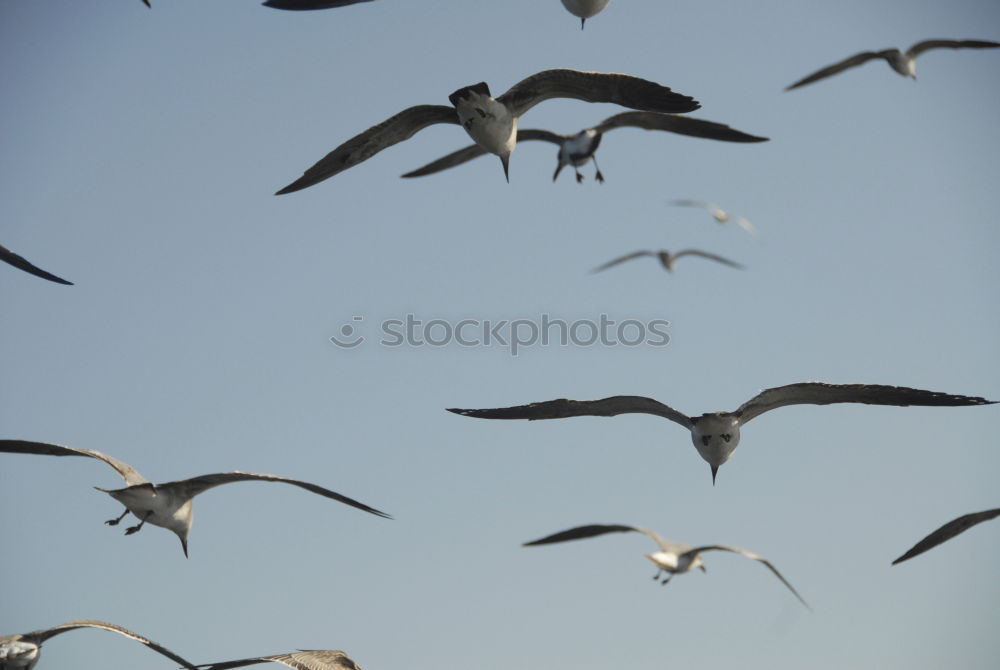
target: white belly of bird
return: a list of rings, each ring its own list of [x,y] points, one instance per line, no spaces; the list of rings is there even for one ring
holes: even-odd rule
[[[571,164],[577,167],[584,165],[593,155],[593,149],[594,139],[597,134],[594,130],[588,129],[563,142],[560,148],[560,161],[565,164]]]
[[[7,668],[11,670],[29,670],[33,668],[38,659],[40,649],[37,644],[16,640],[0,645],[0,667]]]
[[[493,154],[501,156],[511,154],[516,143],[517,120],[510,113],[505,106],[491,98],[471,93],[469,98],[458,103],[456,109],[460,122],[468,134],[479,146]]]

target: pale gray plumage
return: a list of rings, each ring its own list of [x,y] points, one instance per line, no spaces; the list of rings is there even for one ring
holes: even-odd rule
[[[723,224],[731,222],[736,224],[752,235],[757,235],[758,231],[750,221],[744,217],[731,215],[730,213],[713,203],[705,201],[684,199],[671,200],[672,205],[706,209],[718,223]]]
[[[295,670],[361,670],[360,666],[355,663],[345,652],[338,650],[300,650],[295,652],[270,656],[263,656],[211,664],[205,664],[200,667],[204,670],[225,670],[263,663],[273,662],[282,664]]]
[[[923,553],[964,532],[973,526],[1000,516],[1000,507],[980,512],[967,514],[957,518],[945,524],[928,535],[906,552],[892,562],[893,565],[903,562]]]
[[[71,621],[54,627],[35,631],[29,633],[0,636],[0,670],[31,670],[38,663],[42,644],[49,639],[62,633],[81,628],[95,628],[118,633],[142,644],[190,670],[197,670],[197,667],[159,644],[117,625],[101,621],[80,619]]]

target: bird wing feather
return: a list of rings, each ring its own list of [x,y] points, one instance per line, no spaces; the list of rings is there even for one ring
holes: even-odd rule
[[[468,409],[448,408],[449,412],[477,418],[502,419],[522,419],[535,420],[565,418],[579,416],[614,416],[627,413],[643,413],[661,416],[690,429],[692,425],[689,417],[666,405],[650,398],[638,396],[614,396],[598,400],[582,401],[562,399],[504,408],[482,409]]]
[[[953,49],[966,48],[995,48],[1000,47],[1000,42],[977,40],[930,39],[916,43],[909,48],[906,53],[911,57],[915,57],[928,50],[938,48],[949,48]]]
[[[143,644],[151,649],[191,670],[198,670],[196,666],[157,643],[117,625],[101,621],[80,619],[71,621],[54,627],[26,634],[22,637],[40,644],[54,636],[68,631],[83,628],[96,628],[118,633]]]
[[[10,250],[2,245],[0,245],[0,259],[13,266],[26,272],[50,281],[66,285],[73,285],[73,282],[68,281],[46,271],[34,265],[26,259]]]
[[[759,562],[765,565],[796,597],[804,606],[811,610],[812,609],[797,591],[781,574],[770,562],[761,556],[751,551],[720,545],[708,545],[691,549],[683,554],[693,559],[699,554],[708,551],[717,550],[730,552],[739,554]]]
[[[693,255],[716,261],[723,264],[739,269],[746,269],[743,265],[717,255],[699,250],[695,249],[686,249],[677,252],[673,255],[675,259],[685,255]]]
[[[955,519],[945,524],[928,535],[901,556],[893,561],[893,565],[905,561],[929,550],[980,523],[1000,516],[1000,508],[968,514]]]
[[[591,271],[593,274],[604,270],[624,262],[637,258],[648,256],[656,256],[654,252],[647,250],[641,250],[618,257],[599,266]]]
[[[893,53],[897,51],[896,49],[889,49],[880,51],[869,51],[858,53],[843,60],[823,68],[809,75],[786,87],[786,91],[794,89],[836,74],[853,67],[858,66],[872,60],[880,58],[887,59]]]
[[[280,663],[296,670],[362,670],[345,652],[338,650],[301,650],[292,653],[258,657],[212,664],[202,665],[203,670],[226,670],[261,663],[273,662]]]
[[[0,452],[60,456],[84,456],[93,458],[103,461],[116,470],[124,479],[129,486],[149,483],[144,477],[128,464],[101,452],[94,450],[69,447],[47,443],[19,440],[0,440]]]
[[[592,129],[600,133],[616,128],[631,127],[649,130],[661,130],[689,136],[733,142],[759,142],[768,141],[768,138],[751,135],[734,129],[724,124],[672,114],[638,111],[618,113],[606,119]]]

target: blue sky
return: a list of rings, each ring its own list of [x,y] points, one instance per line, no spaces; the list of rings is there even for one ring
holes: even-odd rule
[[[385,521],[288,486],[244,482],[198,496],[187,561],[172,533],[152,526],[129,538],[102,524],[121,508],[91,486],[118,487],[119,477],[96,460],[3,455],[0,473],[0,528],[5,538],[0,632],[23,632],[82,617],[112,621],[152,637],[196,664],[310,648],[343,648],[367,670],[662,668],[665,664],[710,668],[989,668],[997,657],[997,528],[987,523],[917,559],[892,568],[890,561],[951,517],[997,506],[997,408],[788,407],[754,420],[715,485],[683,429],[656,417],[581,418],[536,423],[476,421],[444,412],[445,407],[495,407],[549,399],[646,394],[689,414],[735,408],[761,389],[799,381],[887,383],[1000,399],[998,286],[1000,51],[933,51],[919,58],[916,83],[875,62],[791,93],[784,86],[849,54],[940,37],[1000,40],[996,2],[615,1],[585,28],[555,0],[484,3],[384,0],[323,12],[279,12],[249,0],[134,0],[6,2],[0,12],[2,244],[76,285],[61,286],[0,266],[3,436],[105,450],[158,482],[235,469],[315,481],[394,515]],[[552,67],[629,73],[662,83],[703,103],[693,115],[773,139],[744,146],[628,129],[607,134],[598,153],[605,184],[564,173],[552,184],[556,147],[534,141],[516,148],[507,184],[494,156],[430,177],[402,181],[399,175],[470,142],[460,128],[438,125],[317,186],[281,197],[271,195],[339,143],[411,104],[444,104],[456,88],[486,80],[497,95],[527,75]],[[527,346],[514,357],[502,346],[383,347],[378,323],[407,316],[429,319],[669,320],[668,346]],[[520,543],[584,523],[642,524],[678,542],[735,544],[767,556],[814,607],[810,614],[763,567],[734,555],[705,555],[707,570],[654,586],[647,538],[628,535],[526,549]],[[173,667],[140,646],[99,631],[78,631],[47,642],[41,668]],[[621,108],[559,99],[532,108],[520,125],[568,133],[595,124]],[[746,264],[746,271],[683,258],[672,276],[641,260],[592,276],[589,269],[630,250],[699,247]],[[669,199],[707,198],[753,220],[759,240]],[[349,351],[328,341],[348,323],[367,340]]]

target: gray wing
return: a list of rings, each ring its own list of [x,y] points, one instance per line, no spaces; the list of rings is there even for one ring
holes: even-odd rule
[[[1000,42],[977,40],[930,39],[916,43],[909,48],[906,53],[910,56],[915,57],[928,50],[938,48],[949,48],[953,49],[966,48],[995,48],[1000,47]]]
[[[980,523],[1000,516],[1000,508],[965,515],[950,521],[928,535],[892,563],[894,565],[907,560],[927,551]]]
[[[697,547],[685,552],[685,555],[689,555],[693,558],[699,554],[708,551],[717,550],[730,552],[739,554],[762,563],[792,592],[801,603],[809,609],[812,609],[795,589],[768,560],[753,552],[737,548],[718,545],[710,545],[708,546]]]
[[[522,419],[535,420],[565,418],[579,416],[614,416],[627,413],[643,413],[661,416],[690,429],[692,425],[690,418],[668,406],[650,398],[638,396],[614,396],[598,400],[581,401],[562,399],[504,408],[484,409],[468,409],[448,408],[449,412],[477,418],[500,419]]]
[[[819,382],[804,382],[766,389],[739,407],[736,412],[742,424],[763,413],[779,407],[798,404],[812,404],[821,405],[843,403],[902,406],[962,406],[996,404],[984,398],[959,395],[896,386],[869,384],[831,384]]]
[[[701,106],[691,97],[674,92],[668,87],[643,79],[624,74],[576,71],[568,69],[555,69],[539,72],[517,83],[496,100],[508,107],[515,116],[519,116],[540,102],[552,98],[571,98],[592,102],[608,102],[639,110],[675,113],[690,112]]]
[[[638,532],[646,535],[655,541],[662,550],[670,552],[675,552],[689,548],[688,545],[682,545],[667,541],[655,532],[641,527],[612,524],[592,524],[573,528],[525,543],[521,546],[534,546],[588,538],[615,532]]]
[[[73,285],[73,283],[50,273],[32,264],[28,260],[0,244],[0,259],[13,266],[26,272],[53,282],[68,285]]]
[[[342,7],[363,2],[369,2],[373,0],[267,0],[261,5],[277,9],[292,10],[312,10]]]
[[[717,255],[694,249],[687,249],[674,253],[673,255],[675,259],[685,255],[693,255],[705,258],[739,269],[746,269],[743,265]]]
[[[453,107],[437,105],[422,105],[409,108],[351,138],[333,150],[307,170],[299,179],[278,191],[276,195],[288,193],[300,190],[331,177],[368,159],[384,149],[409,138],[422,129],[431,125],[443,123],[459,124],[457,113]]]
[[[424,176],[445,170],[462,164],[489,152],[477,145],[473,144],[434,161],[422,167],[402,175],[403,178],[408,178]],[[517,141],[541,140],[559,144],[565,139],[559,135],[546,130],[525,129],[517,132]]]
[[[296,670],[361,670],[359,666],[344,652],[339,650],[301,650],[296,652],[271,656],[258,657],[199,666],[206,670],[224,670],[262,663],[273,662],[280,663]]]
[[[786,91],[794,89],[836,74],[853,67],[859,66],[871,60],[882,58],[887,59],[889,55],[897,51],[896,49],[888,49],[886,50],[861,52],[836,63],[821,69],[790,85],[785,88]]]
[[[647,250],[641,250],[624,255],[607,262],[593,269],[591,272],[596,273],[604,270],[624,262],[637,258],[648,256],[656,256],[655,252]]]
[[[80,619],[71,621],[48,629],[36,631],[26,634],[22,637],[40,644],[52,637],[65,632],[81,628],[96,628],[115,632],[145,645],[151,649],[191,670],[197,670],[197,667],[159,644],[117,625],[101,621]]]
[[[124,479],[129,486],[149,483],[145,478],[129,465],[115,458],[95,450],[68,447],[47,443],[18,440],[0,440],[0,452],[60,456],[84,456],[93,458],[103,461],[116,470]]]
[[[384,518],[393,518],[387,514],[353,499],[325,488],[310,483],[269,474],[235,472],[210,474],[184,480],[155,485],[157,489],[163,489],[170,488],[187,497],[192,497],[214,487],[225,484],[244,481],[263,481],[284,483],[294,485],[316,494],[324,496]]]
[[[689,136],[732,142],[759,142],[768,141],[768,138],[751,135],[734,129],[724,124],[683,116],[653,112],[622,112],[606,119],[593,129],[602,133],[615,128],[631,127],[649,130],[661,130]]]

